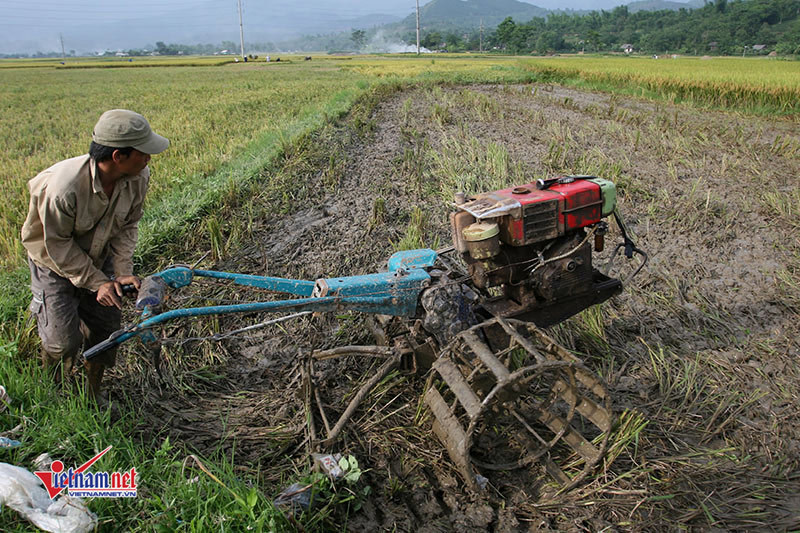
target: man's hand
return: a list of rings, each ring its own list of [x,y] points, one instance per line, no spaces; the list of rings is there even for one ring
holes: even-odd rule
[[[141,283],[140,279],[136,276],[132,275],[128,275],[124,276],[121,276],[115,279],[118,283],[122,285],[133,285],[137,291],[140,287]]]
[[[121,310],[121,298],[123,294],[122,286],[129,283],[138,289],[140,286],[140,281],[138,277],[131,275],[129,276],[121,276],[115,280],[111,280],[105,283],[98,289],[96,298],[99,303],[104,306],[115,306]]]

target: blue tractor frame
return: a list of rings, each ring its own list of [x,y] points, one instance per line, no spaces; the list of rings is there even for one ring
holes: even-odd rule
[[[345,277],[325,278],[314,281],[262,276],[198,269],[181,266],[169,268],[147,277],[142,285],[178,289],[188,286],[197,277],[230,281],[234,284],[262,289],[295,297],[281,300],[177,309],[161,312],[163,298],[160,291],[155,291],[154,295],[141,294],[137,301],[137,307],[141,312],[141,321],[116,332],[107,339],[84,352],[84,358],[89,359],[104,351],[137,337],[147,344],[157,341],[153,328],[172,320],[190,317],[247,313],[312,311],[323,312],[351,310],[368,313],[410,317],[415,316],[421,291],[430,285],[431,278],[428,271],[434,264],[438,256],[436,251],[429,249],[396,252],[388,259],[388,272]]]

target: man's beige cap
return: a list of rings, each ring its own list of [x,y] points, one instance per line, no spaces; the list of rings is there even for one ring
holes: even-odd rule
[[[169,140],[153,132],[147,120],[141,115],[132,111],[120,109],[113,109],[102,114],[94,128],[92,138],[95,143],[106,146],[118,148],[132,147],[146,154],[157,154],[165,150],[169,145]]]

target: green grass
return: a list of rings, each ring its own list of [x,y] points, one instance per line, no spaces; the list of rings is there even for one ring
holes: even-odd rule
[[[210,457],[203,471],[184,448],[172,445],[167,437],[157,437],[153,442],[140,442],[131,438],[130,430],[139,417],[134,404],[126,402],[121,419],[112,421],[110,410],[100,411],[88,406],[88,398],[79,385],[76,392],[61,392],[54,389],[34,359],[20,359],[15,343],[0,344],[0,379],[12,400],[11,407],[0,415],[0,425],[7,436],[22,441],[21,447],[0,450],[0,460],[34,471],[33,461],[41,452],[48,452],[53,460],[62,460],[67,467],[80,465],[110,444],[114,447],[95,464],[93,471],[127,470],[134,466],[138,474],[138,497],[130,499],[87,499],[91,511],[98,515],[101,531],[206,531],[211,530],[292,531],[286,521],[260,489],[256,479],[243,479],[233,471],[231,460],[233,452]],[[5,506],[0,512],[3,531],[30,531],[30,524]]]
[[[108,69],[84,71],[28,70],[8,71],[0,80],[3,112],[0,116],[0,130],[5,133],[0,140],[0,179],[11,187],[7,200],[0,209],[0,266],[15,266],[23,256],[17,236],[27,208],[26,182],[39,171],[60,160],[86,152],[92,128],[102,110],[117,107],[134,109],[148,117],[155,130],[169,138],[172,144],[168,151],[154,158],[151,164],[153,172],[142,236],[146,248],[150,235],[171,235],[175,214],[180,221],[191,219],[208,206],[230,182],[240,183],[258,175],[265,162],[276,156],[283,142],[319,126],[326,118],[343,113],[363,90],[354,86],[363,78],[340,70],[241,69],[204,67],[165,69]]]

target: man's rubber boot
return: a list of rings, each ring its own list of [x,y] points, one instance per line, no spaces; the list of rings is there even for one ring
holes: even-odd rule
[[[84,362],[86,371],[88,386],[89,397],[100,407],[107,405],[107,401],[103,396],[101,390],[101,384],[105,368],[105,366],[102,362],[88,360]]]
[[[67,380],[68,381],[72,373],[73,363],[73,358],[69,357],[63,358],[59,355],[55,355],[43,349],[42,348],[41,353],[42,366],[46,373],[50,375],[54,383],[61,389]]]

